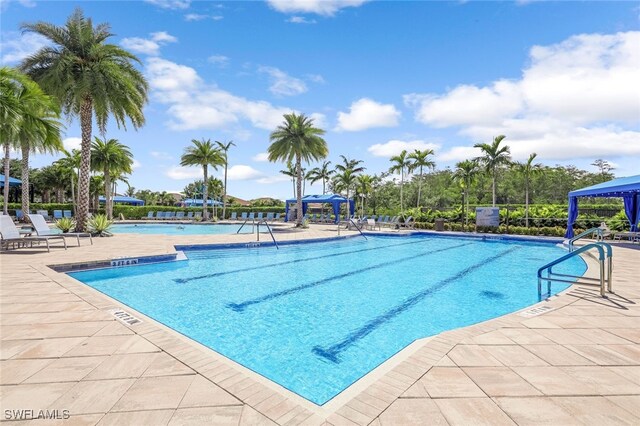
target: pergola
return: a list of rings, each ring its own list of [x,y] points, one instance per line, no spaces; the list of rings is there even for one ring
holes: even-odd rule
[[[21,180],[11,177],[9,177],[9,187],[17,186],[21,186],[22,183]],[[4,187],[5,181],[5,176],[2,174],[0,174],[0,187]]]
[[[308,204],[331,204],[333,208],[333,212],[335,216],[335,222],[338,223],[340,214],[340,204],[348,202],[350,215],[353,215],[355,211],[355,202],[351,199],[348,200],[343,196],[336,194],[326,194],[322,195],[307,195],[302,198],[302,203],[303,215],[307,213]],[[288,216],[290,204],[298,203],[296,198],[286,200],[285,207],[285,221],[288,221]]]
[[[634,232],[638,230],[638,221],[640,218],[640,174],[634,176],[619,178],[606,182],[569,192],[569,198],[568,221],[565,237],[570,238],[574,236],[573,227],[578,215],[578,197],[622,197],[624,201],[624,205],[625,213],[631,225],[631,231]]]

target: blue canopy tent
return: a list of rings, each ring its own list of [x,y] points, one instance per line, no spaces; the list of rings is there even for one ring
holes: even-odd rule
[[[633,176],[614,179],[610,181],[569,192],[569,198],[568,221],[565,237],[570,238],[574,236],[573,227],[578,215],[578,197],[622,197],[624,201],[624,207],[627,218],[631,225],[631,231],[634,232],[638,230],[638,221],[640,218],[640,175]]]
[[[186,206],[184,207],[195,207],[202,206],[203,204],[203,200],[201,199],[186,199],[181,202]],[[207,200],[207,206],[212,206],[214,205],[219,206],[223,204],[222,202],[216,200],[212,200],[211,199]]]
[[[21,180],[11,177],[9,177],[9,187],[17,186],[21,186],[22,183]],[[5,181],[5,176],[2,174],[0,174],[0,187],[4,187]]]
[[[144,201],[142,200],[131,197],[121,196],[113,196],[112,200],[114,204],[126,204],[136,206],[144,206]],[[99,202],[104,204],[106,200],[104,196],[100,196],[99,198]]]
[[[353,215],[355,211],[355,202],[351,199],[347,200],[345,197],[335,194],[325,194],[323,195],[307,195],[302,198],[302,202],[303,216],[306,212],[309,204],[332,204],[333,210],[335,217],[335,222],[338,223],[340,214],[340,204],[349,202],[349,209],[350,215]],[[294,198],[286,200],[285,209],[285,221],[288,221],[290,204],[295,204],[298,200]]]

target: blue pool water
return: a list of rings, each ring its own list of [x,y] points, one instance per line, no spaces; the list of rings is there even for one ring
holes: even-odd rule
[[[178,223],[170,224],[159,224],[116,224],[109,230],[114,233],[131,233],[144,234],[167,235],[192,235],[233,234],[237,232],[241,224],[182,224]],[[244,227],[241,233],[251,233],[251,225]]]
[[[408,237],[385,237],[353,238],[336,241],[268,247],[187,251],[187,261],[70,273],[77,279],[153,318],[318,404],[323,404],[414,340],[509,313],[538,302],[536,268],[566,253],[552,244],[511,241],[485,241],[478,239],[416,235]],[[577,256],[559,267],[556,271],[581,275],[586,269],[584,262]],[[565,284],[552,287],[554,293],[565,289]]]

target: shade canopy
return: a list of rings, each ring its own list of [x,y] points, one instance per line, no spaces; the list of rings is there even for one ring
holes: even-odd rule
[[[640,174],[633,176],[619,178],[577,190],[569,192],[569,199],[568,222],[565,238],[570,238],[574,236],[573,227],[578,215],[578,197],[622,197],[624,202],[625,213],[631,225],[631,231],[634,232],[638,230],[638,221],[640,218]]]
[[[11,177],[9,177],[9,185],[10,187],[15,186],[19,186],[22,184],[21,180]],[[0,187],[4,187],[5,181],[5,176],[2,174],[0,174]]]
[[[203,205],[203,200],[201,199],[193,199],[189,198],[182,201],[182,202],[186,207],[201,206]],[[207,205],[209,206],[218,205],[222,205],[223,203],[219,201],[210,199],[207,200]]]
[[[324,194],[320,195],[305,195],[302,199],[303,216],[306,212],[309,204],[331,204],[333,208],[333,212],[335,216],[335,222],[339,223],[340,205],[348,202],[350,215],[353,215],[355,211],[355,205],[354,200],[350,199],[348,200],[343,196],[336,194]],[[294,204],[297,203],[297,199],[294,198],[286,200],[285,208],[285,221],[288,221],[290,204]]]
[[[113,203],[126,204],[137,206],[142,206],[145,204],[143,200],[137,199],[132,197],[122,196],[113,196],[112,199]],[[105,199],[104,195],[99,197],[99,202],[101,203],[105,203]]]

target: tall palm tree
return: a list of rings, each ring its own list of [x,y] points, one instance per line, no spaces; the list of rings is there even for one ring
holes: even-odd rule
[[[372,175],[362,174],[357,177],[356,187],[356,191],[362,196],[361,207],[361,215],[364,216],[365,210],[365,204],[367,199],[373,188],[373,184],[375,179]]]
[[[112,116],[118,126],[126,127],[126,118],[130,120],[135,130],[144,124],[143,106],[147,101],[148,84],[143,75],[134,65],[142,63],[136,56],[116,45],[107,43],[107,39],[113,35],[108,24],[93,25],[92,19],[85,17],[80,9],[76,9],[63,27],[44,22],[29,23],[22,26],[23,31],[37,33],[54,44],[43,48],[21,62],[21,69],[33,78],[48,93],[58,99],[64,113],[70,117],[80,117],[81,137],[81,164],[78,189],[78,211],[76,217],[76,229],[84,232],[89,208],[89,184],[90,180],[92,123],[94,118],[101,133],[105,135],[108,119]]]
[[[119,176],[123,173],[132,173],[133,155],[127,146],[121,143],[116,139],[102,140],[96,136],[92,145],[91,154],[92,169],[103,173],[104,179],[105,207],[108,219],[111,219],[113,215],[112,188],[113,178]]]
[[[40,87],[27,76],[12,68],[2,67],[0,71],[0,87],[2,93],[0,97],[0,136],[4,144],[4,173],[5,177],[4,188],[4,211],[7,215],[8,202],[9,178],[9,159],[11,146],[21,149],[22,156],[22,208],[25,213],[29,213],[29,153],[34,152],[47,152],[52,153],[63,148],[60,136],[59,107],[53,98],[45,94]]]
[[[389,170],[391,173],[395,173],[400,172],[401,176],[400,193],[400,203],[401,211],[405,210],[404,209],[403,198],[403,191],[405,171],[409,169],[412,163],[410,159],[407,155],[407,151],[403,150],[400,154],[395,156],[391,157],[390,161],[393,163]]]
[[[483,165],[485,169],[492,176],[492,198],[493,208],[496,204],[496,190],[497,172],[501,166],[510,164],[511,159],[510,154],[510,148],[507,146],[500,146],[500,143],[507,137],[504,135],[500,135],[494,138],[492,144],[482,143],[478,143],[473,146],[481,149],[482,155],[476,159]]]
[[[458,180],[462,185],[464,189],[465,217],[465,226],[468,226],[469,195],[469,189],[479,170],[477,161],[473,160],[465,160],[456,164],[456,168],[454,174],[454,179]]]
[[[279,172],[284,175],[290,178],[291,178],[293,189],[293,197],[296,197],[296,176],[297,176],[295,167],[293,166],[291,162],[287,162],[287,169],[280,170]]]
[[[227,182],[228,160],[228,152],[231,146],[237,146],[231,141],[225,142],[215,141],[218,146],[219,150],[222,152],[224,160],[224,179],[223,202],[223,209],[222,218],[224,219],[226,216],[227,194]]]
[[[128,185],[126,192],[125,190],[125,195],[129,197],[135,197],[137,190],[136,192],[136,188],[130,185]]]
[[[296,226],[301,226],[303,218],[302,209],[302,160],[308,163],[312,160],[317,161],[324,158],[328,155],[328,147],[326,141],[321,137],[326,131],[314,126],[314,120],[302,114],[291,113],[284,115],[284,122],[273,131],[270,135],[271,144],[268,149],[268,158],[270,162],[282,161],[291,162],[295,161],[296,175],[296,189],[297,211]]]
[[[336,172],[328,167],[331,163],[331,161],[324,161],[321,166],[313,169],[309,172],[309,179],[312,184],[320,180],[322,181],[323,195],[326,193],[326,182],[332,177],[330,176]]]
[[[436,155],[433,149],[417,150],[407,156],[412,160],[410,168],[412,170],[419,170],[418,192],[417,203],[416,207],[420,206],[421,193],[421,189],[423,178],[423,168],[426,167],[430,169],[435,168],[435,161],[434,161],[428,157]]]
[[[333,184],[334,190],[339,192],[346,191],[347,206],[347,210],[349,213],[350,201],[350,189],[355,186],[357,182],[358,176],[352,169],[347,168],[347,169],[339,173],[336,173],[333,178]]]
[[[346,170],[350,170],[354,173],[360,173],[367,169],[366,168],[358,165],[363,163],[363,160],[350,159],[343,155],[340,156],[342,160],[342,164],[336,164],[336,170],[343,172]]]
[[[216,170],[220,166],[224,165],[225,161],[223,156],[218,148],[209,140],[203,139],[199,141],[195,139],[191,140],[192,146],[187,147],[181,157],[181,166],[201,166],[203,170],[203,216],[206,221],[208,218],[208,211],[207,207],[208,197],[208,167],[211,166]]]
[[[529,197],[530,181],[532,177],[542,172],[542,165],[539,163],[534,164],[533,162],[538,155],[535,153],[531,153],[527,161],[523,163],[519,162],[514,163],[514,167],[518,173],[522,174],[524,178],[525,184],[525,226],[528,227],[529,225]]]

